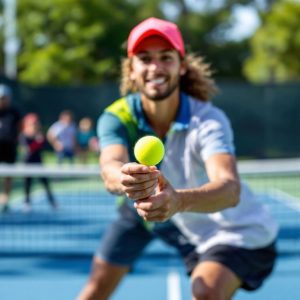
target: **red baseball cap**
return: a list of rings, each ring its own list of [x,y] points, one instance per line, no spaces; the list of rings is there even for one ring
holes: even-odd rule
[[[145,20],[140,23],[132,29],[130,33],[128,39],[127,48],[128,58],[134,55],[138,45],[141,41],[150,36],[157,35],[162,37],[168,41],[180,54],[184,58],[185,52],[184,43],[180,32],[176,24],[171,22],[156,18],[152,17]]]

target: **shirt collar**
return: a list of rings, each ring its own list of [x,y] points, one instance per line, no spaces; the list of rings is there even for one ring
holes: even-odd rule
[[[180,97],[180,102],[178,111],[175,120],[171,126],[170,131],[178,131],[183,130],[188,128],[191,116],[189,99],[187,94],[181,92]],[[142,108],[141,98],[139,93],[134,93],[136,94],[131,94],[127,96],[127,100],[131,110],[137,120],[138,128],[144,131],[154,133],[148,122]]]
[[[172,125],[171,127],[171,131],[178,131],[183,130],[188,128],[190,120],[191,115],[190,108],[190,104],[188,99],[188,95],[184,93],[181,93],[180,96],[180,102],[179,107],[175,120]]]

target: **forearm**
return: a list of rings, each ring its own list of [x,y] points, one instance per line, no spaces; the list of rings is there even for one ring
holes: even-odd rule
[[[198,188],[190,189],[181,189],[176,191],[180,205],[180,210],[183,212],[194,212],[211,213],[219,211],[227,208],[236,206],[239,201],[240,189],[240,185],[238,180],[222,180],[214,182],[210,182]]]
[[[235,166],[234,159],[231,155],[219,154],[213,156],[206,164],[209,182],[201,186],[195,188],[179,189],[175,190],[165,177],[160,173],[158,180],[158,184],[155,195],[151,195],[147,198],[135,198],[143,200],[135,201],[135,207],[139,215],[147,221],[163,222],[169,219],[175,214],[181,212],[210,213],[218,212],[228,208],[236,206],[239,202],[240,190],[240,181]]]
[[[52,143],[56,140],[55,139],[54,135],[50,132],[48,132],[46,136],[47,139],[50,144],[54,144]]]
[[[54,135],[50,133],[50,134],[47,135],[47,139],[50,144],[54,149],[56,151],[62,150],[60,149],[61,147],[61,143]]]
[[[117,161],[113,161],[115,162],[111,162],[108,164],[103,164],[101,167],[101,173],[106,189],[110,192],[114,194],[118,194],[119,195],[124,194],[122,186],[120,181],[121,175],[121,167],[122,167],[124,163]]]

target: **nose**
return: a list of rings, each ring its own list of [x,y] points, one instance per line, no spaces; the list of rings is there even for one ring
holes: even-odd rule
[[[159,60],[157,59],[152,59],[149,65],[149,70],[154,71],[155,71],[161,68],[161,64]]]

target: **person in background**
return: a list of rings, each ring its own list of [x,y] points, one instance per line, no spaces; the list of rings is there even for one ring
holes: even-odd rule
[[[97,153],[99,152],[98,141],[96,133],[93,127],[93,123],[92,119],[88,117],[83,117],[79,122],[76,138],[78,153],[79,160],[83,163],[87,163],[88,159],[88,155],[90,152],[93,153]]]
[[[11,104],[12,92],[10,88],[6,85],[0,83],[0,163],[5,163],[12,164],[16,162],[17,154],[18,137],[19,133],[21,118],[21,114],[18,109]],[[2,184],[2,190],[0,190],[0,199],[1,211],[4,212],[8,211],[9,207],[9,196],[11,191],[12,185],[12,178],[8,177],[4,177]]]
[[[46,141],[44,136],[41,131],[41,126],[39,118],[37,114],[33,113],[28,113],[23,119],[21,133],[19,137],[20,152],[22,153],[22,161],[27,164],[42,164],[42,152],[44,149]],[[32,177],[26,177],[24,180],[25,197],[24,210],[29,212],[31,209],[31,201],[30,197],[33,179]],[[51,191],[50,185],[48,179],[45,177],[41,177],[37,179],[39,179],[43,185],[45,189],[49,203],[53,209],[57,209],[57,204]]]
[[[191,277],[192,300],[206,299],[230,300],[238,289],[254,290],[259,288],[272,271],[276,256],[275,242],[277,235],[277,225],[269,214],[246,185],[240,182],[235,159],[232,128],[225,113],[210,103],[209,99],[216,90],[209,66],[198,56],[185,53],[185,46],[180,32],[176,24],[156,18],[149,18],[138,24],[130,33],[127,44],[127,57],[122,64],[121,90],[123,97],[108,107],[101,116],[98,125],[98,129],[101,146],[100,167],[105,186],[112,193],[124,196],[119,218],[114,221],[103,237],[101,245],[95,254],[89,279],[78,299],[83,300],[91,299],[104,300],[108,299],[122,279],[129,271],[134,261],[153,237],[152,233],[155,228],[171,221],[195,248],[196,259],[188,271]],[[165,156],[158,167],[139,164],[135,162],[133,150],[136,141],[144,135],[156,135],[165,143]],[[143,222],[153,222],[151,227],[147,229],[142,227]]]
[[[47,138],[50,144],[53,148],[57,156],[57,161],[60,165],[66,158],[71,164],[74,160],[75,151],[76,147],[76,132],[77,130],[73,120],[73,113],[69,110],[65,110],[60,113],[58,121],[51,125],[47,133]]]

